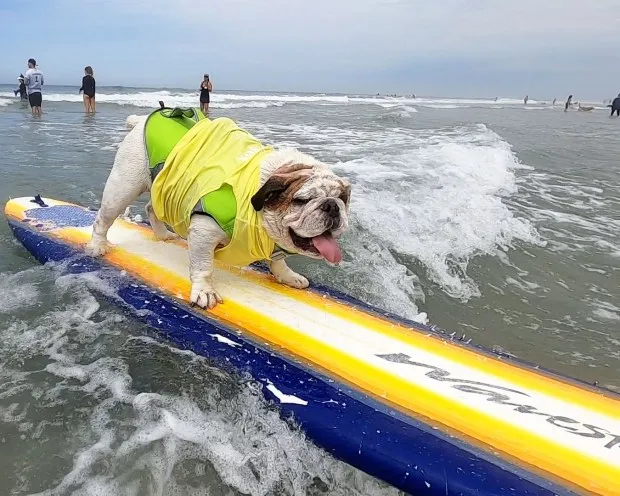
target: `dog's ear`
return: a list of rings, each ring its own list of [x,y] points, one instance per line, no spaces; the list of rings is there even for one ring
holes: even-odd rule
[[[283,166],[276,170],[260,189],[255,193],[251,199],[252,205],[256,211],[260,211],[266,206],[276,206],[277,203],[281,203],[283,193],[288,192],[292,195],[311,175],[312,166],[303,164],[293,164]]]
[[[351,187],[350,183],[346,180],[342,179],[343,188],[343,192],[340,197],[344,203],[348,206],[350,201],[351,193]]]

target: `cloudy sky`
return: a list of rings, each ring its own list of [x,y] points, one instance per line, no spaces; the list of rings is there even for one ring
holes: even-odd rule
[[[391,92],[452,96],[529,96],[533,98],[563,98],[569,93],[596,98],[607,98],[620,92],[620,0],[170,0],[0,0],[0,82],[13,82],[29,57],[36,58],[48,84],[79,84],[84,65],[93,65],[99,85],[197,87],[204,71],[210,72],[216,88],[259,90],[384,93]]]

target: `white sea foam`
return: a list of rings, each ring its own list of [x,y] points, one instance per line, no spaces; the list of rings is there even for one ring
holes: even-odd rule
[[[234,491],[246,494],[315,494],[317,486],[335,495],[396,495],[397,491],[336,460],[306,440],[302,432],[279,418],[277,411],[267,406],[258,385],[247,378],[239,379],[215,368],[206,360],[186,350],[179,350],[139,334],[142,325],[126,320],[118,311],[104,308],[96,294],[102,291],[113,295],[114,289],[92,275],[62,276],[53,282],[51,270],[39,268],[37,273],[12,276],[37,282],[47,287],[34,301],[51,305],[37,317],[24,321],[16,319],[0,327],[0,420],[21,436],[21,447],[13,455],[16,492],[49,496],[68,494],[82,495],[205,494]],[[43,475],[37,471],[44,463],[47,469]],[[41,444],[40,439],[53,441]]]
[[[419,104],[422,106],[427,108],[440,109],[453,109],[464,108],[468,108],[471,106],[469,105],[445,104],[432,104],[429,103],[425,104]]]
[[[535,100],[530,99],[525,107],[522,99],[498,98],[497,101],[493,99],[410,97],[315,94],[307,94],[283,93],[279,94],[259,93],[236,93],[218,91],[211,94],[211,107],[224,109],[280,107],[287,104],[316,105],[376,105],[387,109],[401,108],[410,113],[417,112],[416,108],[451,109],[474,107],[502,108],[507,107],[521,107],[529,109],[554,108],[550,101]],[[98,102],[149,108],[156,107],[160,99],[170,106],[188,106],[197,104],[199,92],[186,90],[160,90],[136,89],[121,93],[102,88],[97,94]],[[82,103],[82,96],[76,92],[44,92],[44,100],[54,102],[67,102]],[[19,101],[11,91],[0,92],[0,107]],[[591,103],[581,102],[585,105],[594,105],[596,110],[608,110],[599,103]],[[556,103],[555,108],[560,108],[561,103]]]
[[[257,108],[280,107],[286,104],[311,104],[315,103],[348,104],[350,99],[346,96],[328,95],[308,95],[282,94],[276,95],[258,94],[212,93],[210,107],[227,109],[238,108]],[[139,91],[127,93],[108,93],[104,91],[98,92],[96,96],[98,102],[149,108],[156,107],[161,99],[167,106],[188,106],[197,105],[199,92],[158,90],[160,91]],[[82,96],[77,93],[44,93],[44,100],[51,102],[67,102],[82,103]],[[7,100],[7,105],[11,101],[17,101],[8,93],[0,93],[0,102]]]
[[[432,280],[451,296],[464,299],[479,295],[479,288],[467,271],[472,258],[482,255],[498,256],[514,247],[516,242],[544,244],[533,225],[508,207],[503,200],[517,193],[516,170],[529,168],[518,161],[509,144],[484,125],[422,130],[384,128],[379,132],[347,128],[305,125],[261,125],[245,123],[257,135],[272,142],[296,145],[303,143],[304,149],[331,163],[336,161],[335,170],[351,179],[353,184],[352,205],[353,225],[343,241],[347,255],[344,267],[348,276],[337,281],[365,300],[414,319],[418,311],[412,300],[421,296],[417,281],[408,268],[416,261],[422,264]],[[315,271],[329,283],[327,271],[318,266]]]
[[[398,146],[376,150],[361,158],[350,160],[337,165],[337,169],[351,177],[354,183],[353,210],[357,220],[365,230],[380,238],[383,247],[407,257],[411,257],[423,263],[432,279],[453,297],[466,299],[479,294],[477,284],[467,273],[468,265],[472,258],[479,255],[497,255],[514,246],[514,242],[541,243],[539,236],[528,220],[516,216],[501,199],[517,192],[515,170],[520,167],[509,145],[484,125],[462,128],[456,134],[445,132],[429,136],[412,137],[419,147],[405,150]]]
[[[36,284],[30,280],[32,274],[35,270],[12,274],[6,274],[0,273],[0,294],[3,296],[0,299],[0,314],[16,313],[23,308],[30,307],[36,304],[40,294]]]
[[[224,109],[245,108],[259,108],[278,107],[288,104],[343,105],[375,105],[390,109],[399,108],[409,113],[417,112],[416,107],[423,107],[437,109],[451,109],[474,106],[491,106],[499,104],[507,106],[523,106],[523,100],[511,99],[475,99],[407,97],[328,95],[330,94],[273,94],[263,93],[247,94],[224,92],[213,92],[211,96],[211,107]],[[104,88],[97,93],[98,102],[149,108],[156,107],[160,100],[171,106],[185,106],[196,105],[198,100],[198,92],[183,90],[137,90],[123,93],[112,92]],[[54,102],[82,102],[82,95],[75,93],[64,92],[60,93],[44,93],[44,100]],[[11,92],[0,92],[0,106],[18,101]],[[530,100],[527,108],[535,108],[539,105],[549,105],[549,102]]]

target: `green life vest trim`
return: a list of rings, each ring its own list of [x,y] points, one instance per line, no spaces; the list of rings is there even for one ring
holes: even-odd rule
[[[206,118],[202,112],[198,109],[192,108],[163,108],[152,112],[147,119],[145,126],[145,131],[144,140],[150,169],[154,169],[158,167],[160,171],[168,156],[174,147],[187,132],[199,121]]]
[[[212,217],[231,239],[233,235],[237,210],[237,202],[231,185],[225,183],[219,189],[209,193],[201,198],[200,205],[202,212]]]
[[[232,238],[234,231],[235,222],[237,211],[237,205],[233,190],[231,185],[225,183],[219,189],[208,194],[202,197],[195,211],[208,215],[213,218],[227,235]],[[270,259],[273,261],[282,259],[297,253],[286,250],[277,244]]]

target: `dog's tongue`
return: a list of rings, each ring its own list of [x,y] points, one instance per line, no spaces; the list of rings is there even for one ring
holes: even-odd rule
[[[326,260],[332,263],[339,263],[342,259],[342,254],[338,244],[331,234],[324,234],[312,238],[313,245]]]

